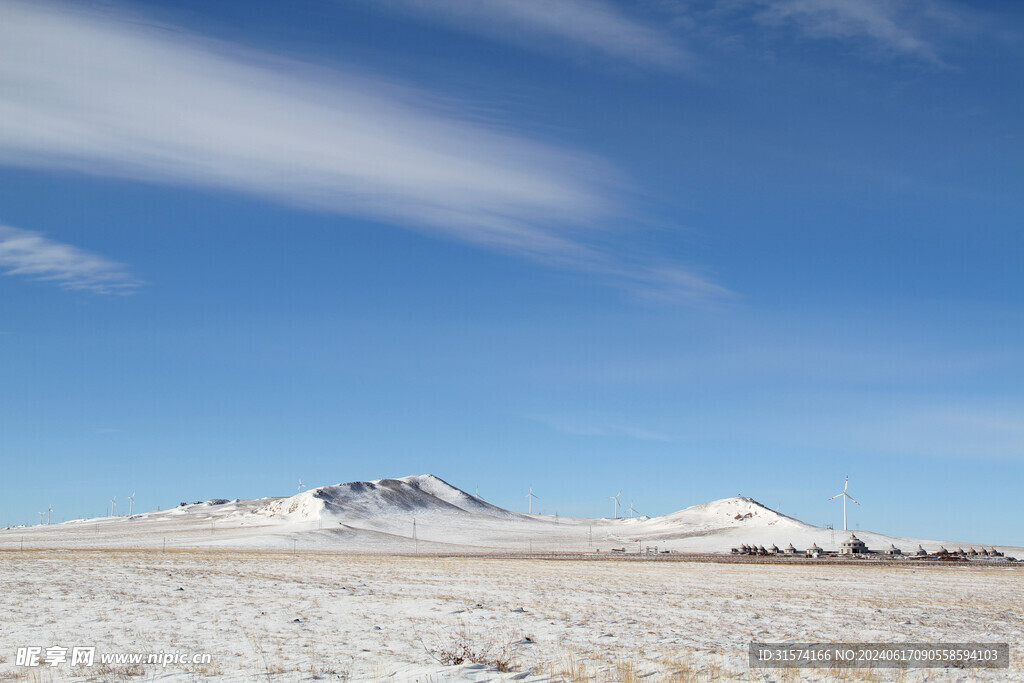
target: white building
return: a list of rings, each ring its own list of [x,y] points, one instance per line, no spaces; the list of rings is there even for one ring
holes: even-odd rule
[[[850,538],[842,542],[840,546],[840,555],[853,555],[868,554],[868,548],[864,542],[851,533]]]

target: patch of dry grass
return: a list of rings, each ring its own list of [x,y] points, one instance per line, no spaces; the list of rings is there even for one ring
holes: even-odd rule
[[[466,663],[480,664],[495,668],[500,672],[508,672],[513,670],[515,651],[515,642],[519,639],[512,632],[505,630],[497,631],[471,627],[464,619],[457,624],[433,633],[421,642],[426,653],[433,659],[444,666],[459,665]]]

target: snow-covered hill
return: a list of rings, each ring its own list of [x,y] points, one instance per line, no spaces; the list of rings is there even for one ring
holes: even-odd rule
[[[397,515],[439,512],[453,514],[467,513],[509,518],[516,514],[485,502],[464,492],[433,475],[415,475],[396,479],[385,479],[363,482],[351,482],[307,490],[289,498],[274,500],[257,509],[257,513],[270,517],[281,516],[291,519],[318,519],[324,515],[357,519],[375,519]]]
[[[219,499],[182,505],[170,510],[0,530],[0,549],[24,544],[28,547],[209,547],[397,553],[408,552],[609,552],[613,549],[722,553],[742,544],[785,547],[790,544],[801,550],[815,544],[829,551],[837,548],[845,533],[810,525],[770,509],[747,497],[734,497],[701,504],[659,517],[604,519],[570,518],[512,512],[487,503],[430,474],[338,484],[310,489],[288,497],[247,500]],[[909,553],[921,545],[930,551],[973,547],[970,543],[901,538],[865,531],[856,534],[874,550],[894,545]],[[999,547],[1005,554],[1024,558],[1024,548]]]

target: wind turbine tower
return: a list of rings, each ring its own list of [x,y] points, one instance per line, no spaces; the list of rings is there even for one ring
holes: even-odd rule
[[[51,503],[48,507],[47,512],[47,525],[49,525],[51,520],[51,514],[53,510],[52,505]]]
[[[116,507],[116,495],[111,499],[110,504],[111,502],[111,509],[110,507],[111,512],[110,516],[114,516],[115,511]]]
[[[43,517],[44,513],[42,512],[38,512],[40,519],[40,525],[44,524],[43,523]]]
[[[130,501],[129,517],[133,516],[132,515],[134,500],[135,494],[134,490],[132,494],[128,497],[129,503]]]
[[[297,493],[301,493],[304,488],[306,488],[303,484],[301,478],[299,478],[298,482]]]
[[[634,507],[634,504],[632,500],[631,502],[628,511],[630,514],[630,519],[632,519],[635,512],[637,512]]]
[[[614,508],[614,516],[613,518],[617,519],[617,513],[619,505],[619,497],[622,492],[621,490],[614,496],[610,496],[609,499],[613,500]]]
[[[844,491],[828,499],[830,501],[840,497],[843,498],[844,531],[848,531],[847,516],[847,499],[860,506],[860,503],[847,494],[848,484],[848,476],[847,474],[844,486]]]
[[[532,514],[532,500],[539,497],[534,495],[532,489],[532,485],[530,485],[529,493],[524,497],[528,499],[529,503],[529,513]]]

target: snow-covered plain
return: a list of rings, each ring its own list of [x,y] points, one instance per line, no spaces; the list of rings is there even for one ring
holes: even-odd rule
[[[170,510],[0,530],[0,679],[64,680],[86,673],[97,679],[188,680],[481,680],[793,680],[797,679],[1024,680],[1020,647],[1024,624],[1024,565],[1002,559],[949,564],[926,560],[851,559],[837,563],[790,559],[774,564],[739,562],[727,553],[738,544],[834,548],[843,534],[805,524],[743,497],[714,501],[658,518],[585,519],[516,513],[493,506],[430,475],[313,488],[291,497],[193,503]],[[992,671],[892,670],[748,670],[745,649],[750,641],[1010,642],[1013,669]],[[15,661],[18,646],[85,646],[102,653],[207,653],[209,664],[99,664],[93,669],[23,667]],[[899,538],[857,531],[871,548],[968,548],[971,544]],[[1008,555],[1024,556],[1024,548],[998,547]]]
[[[209,665],[108,665],[90,670],[97,680],[287,680],[427,681],[466,680],[586,681],[797,680],[793,671],[747,669],[746,650],[749,641],[803,641],[1010,642],[1013,664],[1010,670],[801,670],[799,678],[837,680],[1024,680],[1020,647],[1024,624],[1024,574],[1013,566],[948,566],[878,563],[766,565],[640,559],[566,560],[520,558],[359,555],[319,552],[188,550],[166,551],[0,551],[0,600],[5,607],[0,638],[0,679],[65,680],[76,671],[65,665],[52,669],[15,667],[16,645],[95,645],[99,653],[176,651],[211,654]],[[465,645],[479,662],[448,666],[437,660]]]

